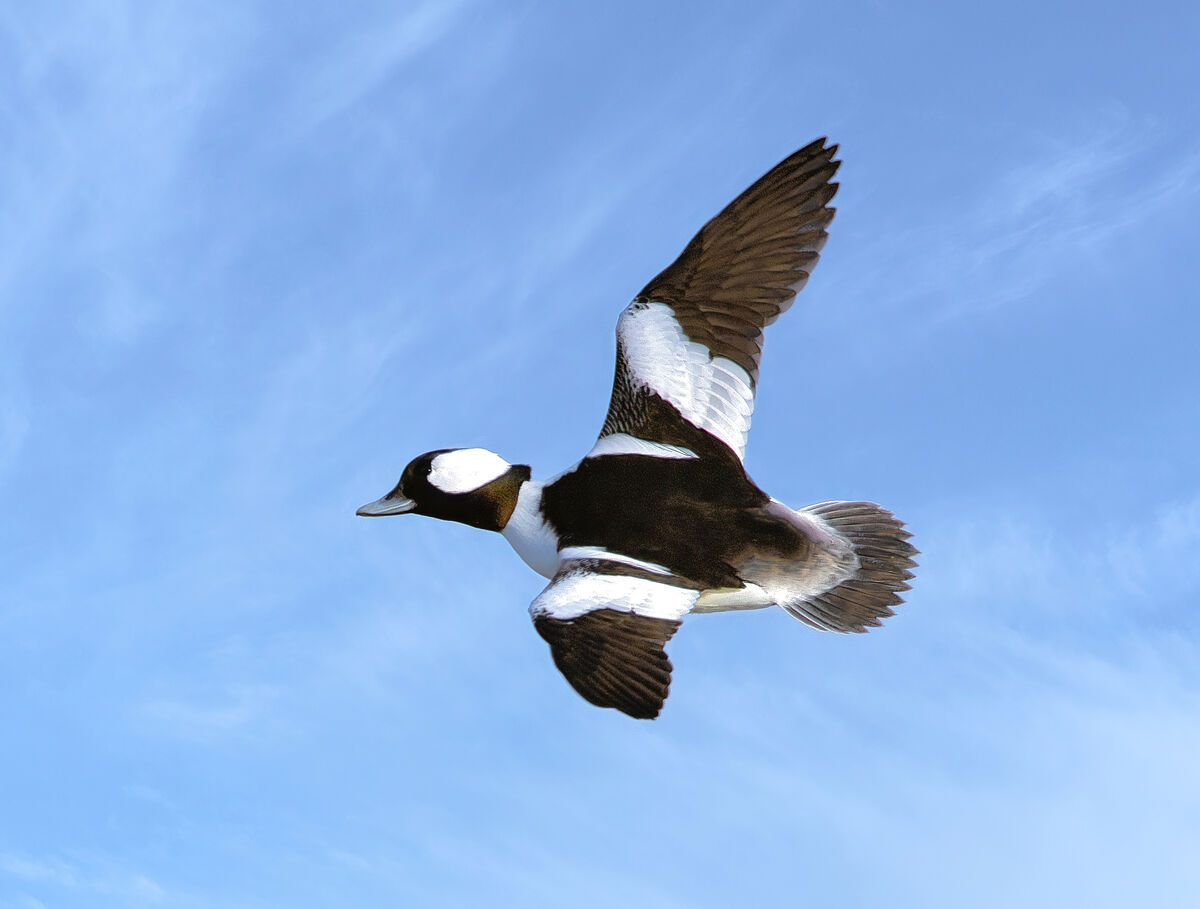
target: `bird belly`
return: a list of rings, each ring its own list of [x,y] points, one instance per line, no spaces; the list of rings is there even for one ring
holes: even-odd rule
[[[738,588],[728,587],[703,590],[690,611],[694,613],[706,613],[764,608],[775,604],[774,598],[763,588],[756,584],[748,583]]]

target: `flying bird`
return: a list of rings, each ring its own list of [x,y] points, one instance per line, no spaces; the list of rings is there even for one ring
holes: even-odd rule
[[[644,720],[657,717],[667,697],[672,668],[664,647],[688,614],[779,606],[812,628],[861,633],[892,614],[912,576],[914,549],[901,521],[874,502],[834,500],[794,510],[761,490],[745,472],[743,460],[754,404],[765,328],[789,307],[816,265],[833,216],[837,147],[820,138],[781,161],[701,228],[675,261],[648,283],[618,317],[615,379],[610,404],[596,444],[578,463],[548,481],[534,481],[529,465],[512,464],[485,448],[436,449],[410,461],[393,491],[357,510],[360,516],[420,514],[500,532],[529,566],[551,580],[529,607],[536,630],[549,644],[556,667],[585,700]]]

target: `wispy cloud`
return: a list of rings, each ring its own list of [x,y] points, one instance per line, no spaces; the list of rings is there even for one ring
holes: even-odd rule
[[[1123,117],[1119,124],[1084,137],[1048,137],[1034,145],[1042,154],[1004,174],[987,190],[970,223],[949,234],[953,245],[933,252],[938,267],[962,268],[959,278],[984,292],[959,300],[941,313],[946,319],[1024,298],[1051,276],[1061,274],[1065,264],[1082,261],[1102,271],[1113,267],[1106,257],[1112,245],[1167,208],[1187,207],[1200,188],[1200,147],[1187,147],[1165,162],[1155,146],[1156,130],[1136,131]]]
[[[1194,616],[1180,616],[1177,606],[1193,603],[1200,574],[1186,555],[1200,542],[1200,505],[1194,497],[1150,505],[1121,525],[1071,529],[1056,514],[998,508],[964,519],[961,511],[923,517],[923,565],[902,613],[866,638],[817,637],[764,615],[777,632],[747,642],[761,650],[752,672],[725,671],[719,677],[676,670],[686,681],[670,702],[672,710],[695,710],[694,739],[658,742],[665,752],[606,756],[674,768],[679,787],[729,795],[712,805],[734,827],[740,817],[753,817],[770,859],[777,844],[821,837],[825,860],[850,871],[869,842],[872,874],[842,882],[846,898],[871,905],[898,891],[917,904],[999,906],[1079,901],[1111,907],[1142,901],[1182,908],[1200,877],[1191,857],[1200,845],[1200,829],[1191,807],[1200,796],[1200,774],[1192,757],[1200,746],[1200,652]],[[686,628],[674,648],[694,660],[701,654]],[[706,755],[702,770],[689,766],[696,753]]]
[[[1126,601],[1133,609],[1153,597],[1168,597],[1184,593],[1200,593],[1200,565],[1194,556],[1200,544],[1200,494],[1192,498],[1175,501],[1159,506],[1153,521],[1144,526],[1124,528],[1110,541],[1105,554],[1115,593],[1129,595]]]
[[[423,2],[396,16],[391,6],[384,8],[388,14],[353,31],[344,32],[328,46],[298,84],[284,121],[299,134],[317,127],[349,108],[394,74],[399,67],[432,48],[449,33],[470,6],[468,0],[450,0],[450,2]]]
[[[0,872],[22,881],[27,886],[41,888],[50,887],[56,896],[48,896],[51,905],[64,894],[80,895],[84,894],[115,899],[126,905],[159,905],[167,895],[163,887],[144,874],[115,866],[108,862],[94,858],[73,858],[69,860],[56,855],[38,857],[3,851],[0,855]],[[27,905],[41,905],[41,900],[24,893],[23,898]]]
[[[15,380],[0,392],[0,477],[17,456],[30,425],[30,417],[27,409],[17,397],[18,391]]]
[[[230,685],[220,696],[206,699],[192,699],[177,697],[156,697],[141,704],[137,709],[140,720],[157,733],[206,745],[237,739],[277,738],[280,732],[276,718],[272,717],[270,708],[280,695],[279,689],[268,685]]]
[[[1110,110],[1079,74],[1083,41],[1042,62],[994,41],[997,68],[948,80],[916,52],[966,46],[944,16],[903,33],[879,24],[842,42],[839,21],[782,3],[749,17],[712,9],[446,3],[194,7],[88,1],[0,17],[0,196],[0,468],[6,481],[0,602],[2,703],[20,734],[0,758],[10,797],[0,813],[0,906],[466,905],[735,905],[1164,905],[1195,890],[1199,677],[1194,612],[1200,501],[1185,470],[1148,480],[1124,459],[1125,514],[1036,501],[1071,462],[1068,431],[1051,468],[1007,471],[987,445],[964,446],[955,477],[954,398],[939,389],[971,388],[979,364],[945,364],[944,329],[973,332],[973,312],[1021,312],[1038,289],[1082,273],[1131,279],[1122,257],[1194,208],[1200,175],[1182,91],[1155,123]],[[660,721],[645,725],[583,703],[558,674],[524,610],[541,585],[497,537],[431,521],[359,522],[352,508],[382,492],[420,444],[561,445],[562,460],[530,454],[539,473],[552,472],[590,445],[611,374],[612,326],[620,306],[729,198],[796,143],[823,129],[888,137],[895,144],[847,148],[842,210],[828,252],[856,300],[823,309],[846,330],[773,347],[771,377],[792,371],[781,406],[804,417],[830,389],[828,413],[774,424],[788,472],[813,475],[812,457],[862,447],[894,468],[896,503],[925,551],[912,595],[895,620],[869,636],[821,636],[774,612],[696,618],[672,641],[676,688]],[[837,346],[872,343],[889,318],[929,343],[924,375],[895,381],[896,361],[879,355],[872,368],[930,407],[870,414],[878,424],[920,426],[899,445],[851,434],[845,387],[858,372]],[[1011,88],[991,76],[1015,64],[1067,92],[1081,127],[1044,106],[1013,124]],[[871,211],[872,186],[933,167],[914,205]],[[998,135],[968,160],[925,144],[934,120],[958,137]],[[1072,386],[1058,402],[1068,430],[1093,410],[1087,391]],[[1031,424],[1009,426],[1014,446],[1041,453],[1048,440]],[[1131,54],[1112,54],[1110,74],[1149,78]],[[811,367],[812,348],[834,339],[828,370]],[[1020,402],[1049,424],[1057,414],[1030,394]],[[945,192],[938,167],[958,171],[962,193]],[[1163,282],[1168,293],[1188,287],[1183,264]],[[594,411],[576,390],[597,387]]]
[[[1139,229],[1164,216],[1188,211],[1200,190],[1200,147],[1156,124],[1139,124],[1123,111],[1110,112],[1099,127],[1064,127],[1060,133],[1025,135],[1022,160],[1003,170],[1003,159],[991,159],[992,171],[981,173],[977,193],[937,201],[937,207],[903,223],[874,225],[872,236],[859,236],[853,255],[857,266],[845,277],[840,292],[857,298],[852,309],[903,313],[906,330],[922,333],[1029,299],[1048,282],[1083,270],[1103,275],[1121,270]]]
[[[171,229],[176,217],[165,189],[178,173],[182,158],[225,73],[215,63],[238,51],[234,17],[217,22],[175,10],[150,10],[135,17],[123,4],[75,4],[65,16],[25,18],[8,32],[19,75],[8,97],[22,123],[0,153],[0,185],[7,199],[0,220],[0,286],[9,305],[30,306],[32,297],[70,297],[79,305],[95,342],[129,343],[152,321],[158,308],[154,293],[142,283],[147,271],[143,259]]]

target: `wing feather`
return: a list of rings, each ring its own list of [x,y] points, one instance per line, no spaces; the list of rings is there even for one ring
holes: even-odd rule
[[[672,666],[664,648],[699,595],[698,590],[684,581],[622,562],[588,559],[566,560],[545,590],[536,598],[530,608],[536,630],[550,646],[555,665],[581,697],[598,706],[615,708],[635,718],[648,719],[658,716],[669,691]]]
[[[663,407],[646,399],[658,398],[681,420],[711,437],[712,443],[695,445],[698,454],[743,457],[750,425],[765,328],[787,309],[815,267],[835,210],[828,206],[838,187],[831,181],[840,163],[832,159],[838,147],[820,139],[794,153],[764,175],[704,226],[672,264],[648,283],[621,315],[617,328],[618,352],[612,399],[601,436],[621,432],[647,441],[672,444],[689,431],[663,428]]]

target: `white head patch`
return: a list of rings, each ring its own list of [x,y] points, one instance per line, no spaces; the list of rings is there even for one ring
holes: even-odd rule
[[[508,471],[511,465],[493,452],[479,448],[453,450],[437,455],[432,461],[428,480],[434,486],[445,493],[463,493],[475,491],[498,478]]]

